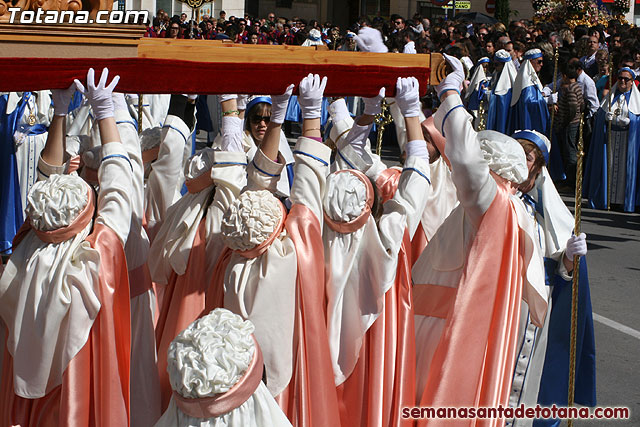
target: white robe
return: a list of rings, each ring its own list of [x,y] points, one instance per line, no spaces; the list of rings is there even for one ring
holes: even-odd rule
[[[84,240],[92,227],[88,226],[74,238],[57,244],[44,243],[32,232],[28,233],[13,253],[0,280],[0,315],[11,332],[7,344],[14,363],[14,392],[20,396],[27,398],[38,398],[62,383],[62,376],[68,364],[85,344],[100,307],[100,302],[94,287],[97,283],[100,262],[99,253]],[[124,246],[130,229],[131,205],[131,167],[122,144],[115,142],[102,145],[103,161],[98,173],[101,187],[97,200],[97,216],[95,221],[112,229]],[[44,173],[56,171],[55,166],[51,171],[42,160],[40,165]],[[50,284],[45,289],[41,289],[43,284]]]
[[[419,157],[408,157],[395,196],[384,204],[382,216],[377,224],[371,214],[364,226],[352,233],[345,234],[334,231],[325,224],[323,238],[328,275],[327,280],[327,317],[329,340],[336,385],[343,383],[352,372],[357,362],[364,335],[384,309],[384,295],[394,284],[399,253],[405,231],[412,237],[420,220],[420,212],[424,211],[429,182],[429,164]],[[386,168],[377,157],[365,153],[361,158],[349,144],[354,132],[359,134],[356,138],[365,139],[371,126],[356,126],[345,140],[339,143],[339,151],[332,169],[339,170],[357,167],[374,181]]]
[[[235,253],[231,257],[225,273],[224,286],[224,307],[252,322],[256,326],[255,337],[262,349],[267,376],[267,387],[273,396],[279,395],[288,385],[292,376],[295,352],[294,345],[294,325],[296,305],[296,294],[297,262],[295,246],[285,229],[261,256],[249,259]],[[321,226],[323,222],[322,200],[330,155],[330,149],[321,143],[300,136],[296,148],[294,172],[295,176],[290,198],[292,203],[305,205],[314,213]],[[265,189],[275,192],[279,176],[283,172],[284,164],[272,162],[258,149],[248,171],[248,190],[260,190]]]
[[[431,284],[456,288],[462,276],[468,251],[475,237],[479,223],[493,201],[497,191],[497,185],[484,158],[471,123],[472,117],[462,108],[454,108],[463,103],[458,95],[452,95],[445,100],[434,116],[437,129],[447,138],[445,153],[452,165],[452,179],[456,187],[460,204],[454,209],[437,231],[412,269],[412,279],[415,286],[422,284]],[[446,320],[436,317],[415,315],[416,346],[416,387],[418,401],[424,390],[431,361],[441,336]],[[520,200],[514,196],[510,198],[517,214],[518,224],[528,238],[530,252],[524,254],[524,262],[528,267],[524,280],[523,299],[530,295],[546,298],[542,257],[539,251],[532,222]],[[535,319],[537,324],[542,324],[541,319]]]

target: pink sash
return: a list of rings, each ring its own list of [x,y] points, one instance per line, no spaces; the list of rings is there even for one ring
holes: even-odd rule
[[[240,406],[251,397],[258,387],[262,379],[263,371],[263,358],[261,350],[257,342],[254,337],[255,349],[254,354],[251,362],[246,372],[241,378],[228,392],[209,397],[201,398],[185,398],[175,391],[173,391],[173,397],[176,404],[180,410],[191,417],[204,419],[218,417],[232,411]]]
[[[368,220],[374,201],[374,195],[373,188],[370,181],[362,172],[351,169],[345,169],[335,173],[350,173],[357,177],[361,181],[365,184],[366,192],[366,202],[363,210],[358,217],[350,221],[346,222],[335,221],[324,211],[324,220],[331,229],[339,233],[348,234],[360,229]]]
[[[192,179],[185,180],[185,184],[187,188],[188,192],[192,194],[197,193],[212,185],[213,185],[213,180],[211,176],[210,170],[204,172],[198,176]]]
[[[25,399],[13,394],[11,355],[4,349],[2,383],[0,387],[0,425],[7,426],[19,425],[25,427],[92,426],[129,426],[130,320],[129,294],[126,261],[123,247],[117,235],[109,227],[98,223],[86,240],[100,253],[100,264],[98,293],[101,304],[100,312],[95,320],[86,344],[70,362],[64,373],[62,384],[40,399]]]
[[[427,383],[420,402],[420,406],[439,407],[449,406],[488,407],[507,406],[516,351],[517,337],[523,278],[526,271],[521,252],[523,232],[518,225],[517,215],[506,190],[502,185],[498,185],[498,190],[490,207],[483,217],[470,250],[466,266],[458,288],[454,303],[431,363]],[[474,420],[459,422],[457,425],[502,425],[504,420]],[[445,420],[420,420],[419,425],[447,425]]]
[[[322,243],[320,224],[314,213],[304,205],[294,204],[287,217],[285,227],[296,248],[298,274],[296,279],[297,291],[296,318],[296,341],[297,351],[295,357],[293,375],[290,383],[277,399],[279,404],[293,425],[320,427],[340,425],[338,406],[326,326],[324,270],[324,253]]]

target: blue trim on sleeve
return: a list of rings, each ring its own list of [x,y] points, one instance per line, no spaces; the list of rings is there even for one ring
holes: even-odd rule
[[[291,190],[294,178],[294,167],[295,163],[290,163],[286,165],[286,169],[289,187],[289,190]]]
[[[408,171],[413,171],[417,173],[428,181],[428,182],[431,186],[431,182],[429,178],[422,172],[416,168],[410,167],[405,167],[403,170],[403,172]]]
[[[256,165],[255,161],[252,160],[252,165],[260,172],[265,175],[272,177],[278,177],[281,175],[279,174],[272,174],[268,173],[260,168]]]
[[[163,124],[163,128],[167,127],[174,130],[180,134],[183,138],[185,143],[187,143],[187,138],[180,130],[173,126],[165,124],[164,126]]]
[[[341,152],[342,151],[338,150],[337,151],[339,155],[347,164],[351,169],[356,169],[347,159]]]
[[[132,172],[133,170],[132,165],[130,160],[128,157],[128,156],[120,154],[113,154],[103,157],[102,160],[103,162],[108,159],[113,158],[122,158],[126,160],[129,164],[131,168]]]
[[[303,152],[299,150],[295,150],[294,149],[293,154],[298,154],[307,156],[316,160],[322,163],[323,165],[328,166],[328,162],[320,158],[315,156],[308,153]]]
[[[240,165],[247,166],[248,164],[249,163],[237,162],[214,162],[214,166],[219,165]]]
[[[124,120],[120,121],[116,121],[116,124],[131,124],[137,131],[137,122],[135,122],[131,120]]]
[[[449,116],[454,110],[463,106],[462,104],[458,104],[449,110],[445,115],[442,122],[442,132],[443,138],[445,135],[445,131],[444,133],[445,125],[446,121]]]

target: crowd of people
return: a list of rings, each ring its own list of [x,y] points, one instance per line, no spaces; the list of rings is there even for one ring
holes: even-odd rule
[[[222,35],[237,42],[289,42],[302,44],[312,36],[332,48],[401,54],[443,52],[447,65],[447,76],[422,99],[416,77],[398,78],[391,98],[384,87],[373,98],[358,101],[324,96],[327,78],[313,73],[271,95],[226,94],[216,97],[217,108],[206,112],[207,120],[220,120],[220,132],[207,147],[196,149],[198,95],[144,95],[140,116],[138,95],[118,93],[118,77],[93,68],[66,89],[2,94],[2,239],[3,264],[0,270],[1,372],[0,426],[85,425],[181,426],[194,425],[384,426],[434,422],[408,419],[413,407],[567,406],[571,289],[576,267],[580,271],[575,403],[595,407],[595,348],[586,259],[586,235],[573,233],[574,221],[555,185],[575,186],[577,133],[589,143],[584,191],[593,207],[636,210],[640,202],[636,171],[640,144],[638,74],[640,63],[637,30],[613,21],[608,27],[566,29],[520,21],[504,26],[393,17],[388,21],[363,18],[345,34],[314,21],[220,17],[194,26],[184,16],[171,19],[160,10],[148,36],[218,38]],[[390,105],[401,166],[389,166],[371,149],[370,134],[385,101]],[[301,133],[292,150],[284,131],[286,121],[299,121]],[[534,420],[506,417],[495,424],[531,425]],[[556,47],[559,73],[553,77]]]

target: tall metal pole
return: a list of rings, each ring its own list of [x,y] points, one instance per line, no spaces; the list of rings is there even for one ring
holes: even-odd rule
[[[559,53],[557,45],[554,49],[554,61],[553,84],[553,93],[556,93],[557,87],[557,73]],[[551,110],[551,114],[549,134],[549,138],[551,145],[553,142],[553,129],[555,117],[555,103],[554,106]]]
[[[143,95],[139,93],[138,98],[138,134],[141,134],[143,129]]]
[[[579,275],[579,256],[575,255],[573,258],[573,280],[571,314],[570,356],[568,394],[568,407],[574,407],[575,385],[576,346],[577,338],[578,291]],[[581,231],[582,184],[584,149],[583,137],[582,135],[584,116],[584,112],[580,119],[577,153],[576,183],[575,196],[575,218],[574,233],[577,237]],[[568,427],[573,427],[573,419],[568,419]]]

